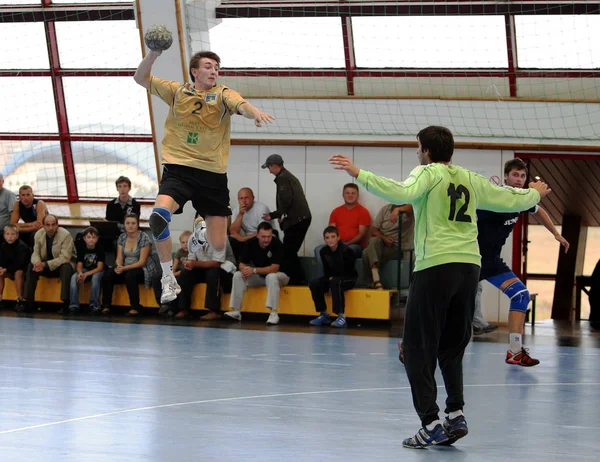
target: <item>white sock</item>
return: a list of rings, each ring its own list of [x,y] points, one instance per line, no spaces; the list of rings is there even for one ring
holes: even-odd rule
[[[441,422],[439,419],[432,422],[428,425],[426,427],[429,431],[433,430],[436,426],[441,424]]]
[[[463,414],[462,410],[456,410],[458,411],[453,411],[449,413],[449,419],[452,420],[458,417],[459,416],[463,415]]]
[[[509,348],[513,353],[517,353],[521,351],[522,347],[522,335],[517,333],[510,333],[509,336],[510,345]]]
[[[172,276],[174,277],[172,270],[173,263],[170,261],[168,262],[161,262],[160,264],[162,269],[163,275],[163,277],[168,276]]]

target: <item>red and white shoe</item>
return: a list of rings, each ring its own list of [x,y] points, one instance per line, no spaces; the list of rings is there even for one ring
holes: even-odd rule
[[[528,349],[522,348],[520,352],[514,353],[510,350],[508,350],[505,362],[508,364],[512,364],[521,366],[526,367],[532,367],[538,365],[540,361],[531,357],[528,352]]]

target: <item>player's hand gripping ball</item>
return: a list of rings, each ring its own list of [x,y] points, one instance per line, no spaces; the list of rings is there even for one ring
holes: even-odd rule
[[[161,24],[157,24],[150,27],[147,31],[145,35],[145,42],[147,46],[150,50],[157,51],[164,51],[170,48],[173,42],[173,37],[171,32],[165,25]]]

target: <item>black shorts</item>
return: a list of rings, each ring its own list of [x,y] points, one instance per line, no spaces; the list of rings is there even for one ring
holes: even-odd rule
[[[480,281],[485,280],[491,277],[506,273],[512,271],[507,265],[500,257],[489,259],[484,259],[482,258],[480,275],[479,279]]]
[[[227,175],[175,164],[164,164],[163,169],[163,174],[159,189],[158,195],[166,195],[172,198],[178,203],[179,208],[174,214],[181,214],[186,202],[191,201],[194,208],[202,217],[213,216],[231,216],[231,211]]]

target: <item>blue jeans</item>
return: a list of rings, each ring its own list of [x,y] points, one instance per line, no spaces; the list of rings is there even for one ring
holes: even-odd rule
[[[95,307],[99,308],[101,305],[100,296],[104,271],[92,274],[91,278],[92,288],[90,299],[90,307]],[[78,308],[80,307],[79,298],[79,284],[77,283],[78,275],[77,272],[71,277],[70,286],[70,307]],[[89,278],[85,280],[88,282]]]

